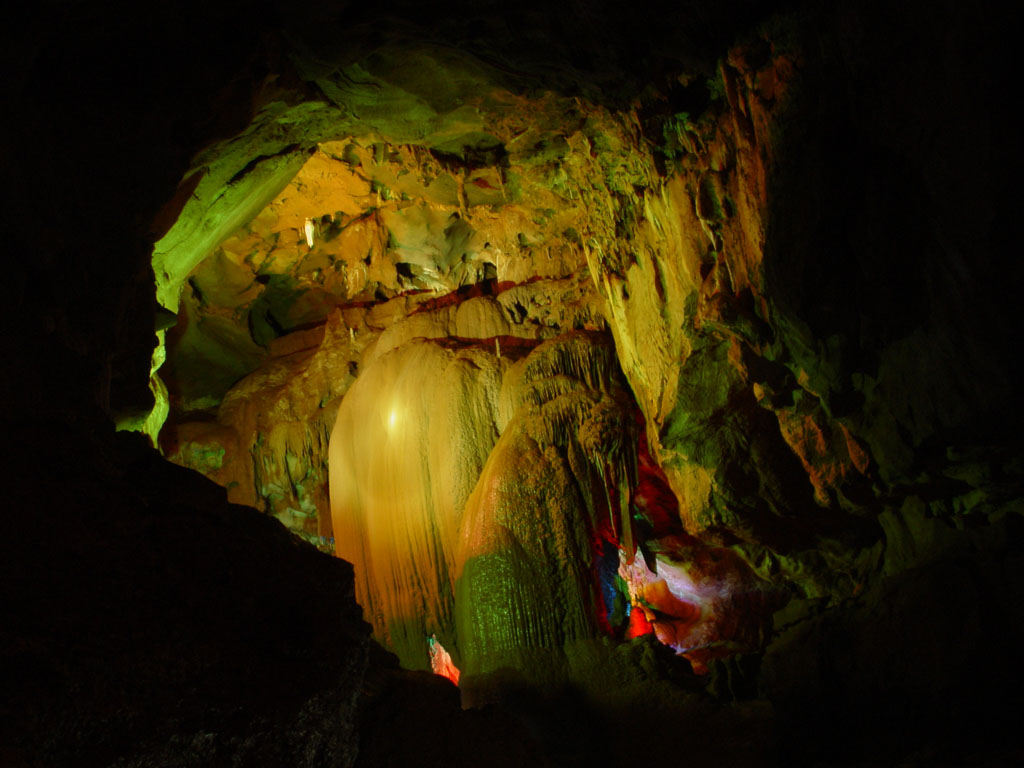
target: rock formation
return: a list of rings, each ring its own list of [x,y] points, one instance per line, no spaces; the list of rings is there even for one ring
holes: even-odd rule
[[[5,530],[3,658],[15,680],[3,716],[0,757],[12,764],[380,764],[424,760],[626,764],[641,739],[651,760],[706,759],[735,764],[1005,762],[1018,755],[1005,714],[980,715],[967,701],[1020,698],[1022,458],[1013,353],[1021,328],[1010,308],[1022,270],[1008,239],[1016,156],[999,75],[1012,70],[1011,47],[986,12],[862,1],[848,7],[686,2],[658,17],[596,1],[507,13],[458,3],[437,17],[402,1],[369,8],[190,9],[191,32],[168,10],[112,17],[75,8],[22,21],[26,39],[11,44],[10,91],[24,116],[9,127],[11,147],[46,146],[45,157],[7,153],[23,194],[8,206],[12,273],[5,420],[17,483]],[[459,682],[465,714],[448,684],[407,670],[433,670]],[[88,147],[77,166],[57,149]],[[198,53],[185,58],[177,41],[193,36]],[[408,725],[419,705],[435,714]]]

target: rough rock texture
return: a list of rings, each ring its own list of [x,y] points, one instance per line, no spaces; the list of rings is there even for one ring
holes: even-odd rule
[[[507,712],[494,709],[462,711],[458,689],[444,678],[377,664],[367,678],[358,763],[359,767],[407,765],[495,765],[499,766],[556,765],[548,756],[550,750],[526,723]],[[394,723],[402,723],[402,738],[395,738]]]
[[[607,341],[577,333],[544,343],[507,370],[498,402],[498,438],[464,507],[456,556],[455,583],[457,649],[464,666],[463,688],[473,689],[474,676],[509,667],[524,671],[528,678],[557,679],[566,645],[597,636],[593,540],[598,527],[610,527],[610,517],[622,518],[617,496],[620,490],[627,500],[634,462],[630,430],[621,430],[632,416],[631,404],[612,359],[612,347]]]
[[[174,765],[352,765],[358,752],[356,712],[371,641],[354,599],[351,566],[304,546],[274,522],[245,507],[227,506],[219,489],[197,475],[164,462],[138,436],[84,435],[73,441],[53,441],[42,431],[18,433],[25,451],[10,467],[25,481],[10,501],[23,510],[40,503],[38,489],[61,515],[53,535],[40,535],[29,515],[5,517],[4,537],[21,545],[2,559],[4,619],[2,642],[5,689],[0,740],[5,765],[155,766]],[[294,583],[305,583],[331,610],[313,609]],[[62,482],[49,484],[47,467],[64,466]]]
[[[340,400],[352,382],[360,351],[376,333],[362,325],[358,337],[350,330],[339,310],[319,327],[276,338],[263,365],[237,382],[223,397],[214,415],[172,422],[160,434],[164,454],[177,463],[200,472],[226,488],[231,502],[252,506],[272,514],[293,531],[327,551],[333,551],[332,537],[327,492],[327,445]]]
[[[498,727],[538,762],[635,761],[635,743],[651,761],[801,764],[1007,764],[1021,758],[1004,702],[1019,701],[1022,456],[1014,354],[1022,333],[1014,296],[1023,274],[1010,238],[1019,158],[1006,74],[1014,72],[1013,16],[989,7],[863,1],[847,5],[683,2],[661,16],[600,1],[518,9],[510,18],[489,4],[454,4],[441,15],[414,3],[159,7],[116,14],[96,4],[14,10],[5,57],[4,169],[16,194],[2,208],[10,264],[1,354],[9,366],[2,401],[13,486],[2,535],[4,702],[0,757],[15,764],[351,764],[361,746],[370,765],[400,755],[404,695],[367,695],[356,727],[366,644],[344,566],[299,543],[258,513],[233,507],[108,428],[111,421],[155,431],[170,409],[163,449],[308,536],[326,540],[326,435],[364,380],[415,353],[509,376],[514,336],[542,346],[569,330],[612,336],[618,365],[640,412],[639,474],[662,477],[673,501],[629,487],[626,524],[597,536],[621,548],[629,594],[660,638],[682,651],[705,626],[743,653],[708,659],[700,681],[662,644],[580,632],[587,604],[586,557],[562,558],[595,522],[570,441],[535,450],[528,415],[466,445],[482,478],[432,476],[414,492],[473,522],[451,556],[420,558],[422,530],[409,530],[413,560],[445,567],[403,570],[379,587],[436,579],[413,625],[425,648],[434,611],[472,617],[478,594],[504,595],[500,609],[557,603],[526,642],[501,651],[519,669],[480,663],[477,690],[498,691],[509,715],[460,721],[476,738]],[[469,618],[442,644],[476,663],[508,628]],[[427,375],[404,391],[432,395],[417,420],[453,394]],[[567,639],[558,662],[581,687],[566,688],[539,657]],[[439,690],[407,678],[408,696],[450,707]],[[438,760],[474,762],[475,754],[438,748]],[[526,575],[522,565],[547,546],[552,554]],[[417,438],[433,457],[442,439],[433,433]],[[537,497],[513,511],[512,492]],[[363,476],[385,472],[367,455]]]

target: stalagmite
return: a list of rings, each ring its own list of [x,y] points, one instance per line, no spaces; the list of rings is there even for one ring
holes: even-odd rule
[[[531,351],[511,347],[500,359],[489,346],[413,339],[380,356],[365,370],[342,403],[331,441],[331,498],[338,554],[356,564],[358,597],[379,638],[409,666],[427,667],[425,638],[435,634],[470,677],[506,666],[527,670],[564,666],[560,658],[566,644],[598,635],[592,533],[608,516],[623,487],[635,476],[633,444],[620,430],[635,420],[606,335],[575,333],[542,344]]]
[[[632,422],[632,414],[614,365],[603,367],[610,348],[605,336],[576,333],[543,344],[508,370],[502,389],[502,413],[507,422],[466,507],[459,542],[455,592],[459,644],[465,677],[477,701],[488,696],[486,674],[509,667],[537,680],[565,675],[569,663],[565,655],[573,643],[598,636],[594,531],[606,517],[610,506],[605,477],[599,468],[606,464],[617,467],[616,477],[629,478],[633,456],[626,441],[608,439]]]
[[[458,686],[461,673],[459,669],[455,666],[449,653],[437,639],[433,633],[428,640],[428,644],[431,670],[436,674],[445,677],[450,680]]]

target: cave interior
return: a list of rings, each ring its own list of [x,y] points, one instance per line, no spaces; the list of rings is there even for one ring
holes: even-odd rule
[[[3,208],[8,239],[4,416],[14,499],[3,517],[0,762],[13,766],[286,766],[715,764],[744,766],[1007,765],[1024,761],[1017,739],[1024,623],[1022,414],[1016,403],[1021,326],[1014,299],[1024,271],[1009,231],[1016,209],[1018,140],[1011,133],[1012,18],[987,4],[742,2],[520,4],[265,2],[122,9],[100,3],[25,7],[10,19],[4,162],[13,193]]]

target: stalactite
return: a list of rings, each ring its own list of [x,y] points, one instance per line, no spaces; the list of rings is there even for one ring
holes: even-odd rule
[[[342,403],[330,442],[331,501],[338,555],[356,564],[358,598],[377,634],[410,667],[427,668],[426,637],[435,632],[447,648],[455,648],[452,597],[455,542],[463,507],[496,437],[494,403],[503,365],[489,347],[470,346],[453,350],[423,339],[410,342],[379,358],[363,372]]]
[[[425,638],[435,633],[467,675],[480,675],[504,665],[528,671],[545,655],[545,668],[565,666],[558,660],[567,644],[597,635],[592,532],[613,509],[628,518],[628,488],[635,477],[634,411],[614,364],[614,351],[606,335],[575,332],[541,344],[525,354],[513,346],[499,358],[495,345],[413,339],[372,360],[343,401],[331,440],[331,497],[338,554],[356,564],[358,596],[377,634],[407,665],[427,667]],[[607,495],[614,488],[617,504]]]

